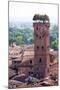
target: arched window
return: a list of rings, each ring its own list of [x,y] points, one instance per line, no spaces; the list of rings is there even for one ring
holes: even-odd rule
[[[37,49],[39,49],[39,46],[37,46]]]
[[[30,71],[29,73],[28,71],[29,75],[33,74],[34,73]]]
[[[39,39],[41,39],[41,36],[39,36]]]

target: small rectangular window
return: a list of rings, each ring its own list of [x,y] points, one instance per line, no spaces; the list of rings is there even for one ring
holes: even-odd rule
[[[43,45],[41,48],[44,49]]]
[[[37,49],[39,49],[39,46],[37,46]]]
[[[38,37],[37,33],[36,36],[37,37]]]
[[[36,30],[38,30],[38,27],[36,27]]]
[[[39,63],[41,63],[41,57],[39,60]]]
[[[41,36],[38,38],[41,39]]]
[[[32,64],[32,60],[30,60],[30,64]]]

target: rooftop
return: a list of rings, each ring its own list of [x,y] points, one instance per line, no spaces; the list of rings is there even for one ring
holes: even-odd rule
[[[23,63],[26,59],[27,60],[34,58],[34,45],[26,45],[22,48],[24,48],[23,59]],[[21,55],[23,54],[19,52],[21,52],[21,46],[19,49],[19,45],[18,47],[11,47],[13,48],[9,47],[10,50],[9,51],[10,55],[8,56],[12,59],[13,58],[17,58],[13,60],[19,60],[17,61],[21,60]],[[58,54],[58,52],[53,50],[52,51],[50,47],[50,49],[49,54],[55,56],[59,55]]]

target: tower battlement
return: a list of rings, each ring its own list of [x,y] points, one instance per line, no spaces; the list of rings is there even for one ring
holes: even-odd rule
[[[35,14],[33,18],[33,28],[35,24],[36,26],[36,23],[42,25],[44,25],[50,27],[50,21],[48,16],[47,15],[43,15]]]

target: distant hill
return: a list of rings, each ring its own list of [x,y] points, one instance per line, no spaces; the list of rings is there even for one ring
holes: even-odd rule
[[[25,27],[29,28],[32,28],[33,26],[33,22],[22,22],[18,21],[16,22],[11,22],[9,23],[9,27],[13,27],[20,28],[27,28]]]

